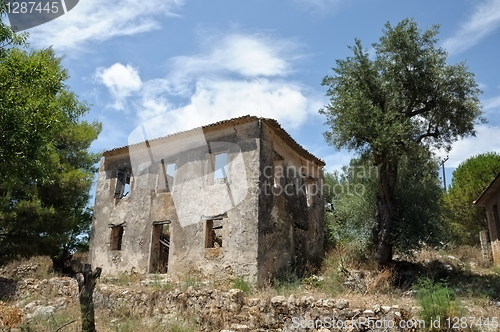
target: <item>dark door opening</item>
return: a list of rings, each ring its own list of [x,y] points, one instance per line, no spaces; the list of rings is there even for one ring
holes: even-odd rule
[[[167,273],[168,269],[168,259],[170,247],[170,240],[171,236],[170,221],[164,221],[160,222],[153,222],[152,243],[151,247],[150,268],[150,273]]]

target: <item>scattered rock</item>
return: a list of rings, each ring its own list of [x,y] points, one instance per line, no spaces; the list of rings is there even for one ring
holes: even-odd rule
[[[388,314],[386,313],[390,312],[391,308],[390,306],[381,306],[381,310],[384,314]]]
[[[338,309],[344,309],[349,307],[349,301],[344,299],[341,299],[336,301],[335,306]]]
[[[417,294],[417,290],[409,290],[405,292],[402,295],[402,296],[407,297],[415,297]]]
[[[51,316],[55,311],[55,307],[53,306],[39,306],[35,307],[32,314],[30,314],[26,315],[27,319],[30,319],[36,317],[40,317],[47,318]]]
[[[419,306],[415,306],[413,307],[412,308],[412,312],[414,313],[418,313],[422,308]]]
[[[286,298],[283,296],[276,296],[271,299],[271,303],[274,305],[281,305],[286,302]]]
[[[112,315],[112,313],[127,310],[144,318],[144,323],[153,325],[159,321],[165,325],[179,317],[179,312],[195,311],[204,329],[218,325],[221,330],[236,332],[279,331],[317,331],[326,332],[326,329],[316,330],[312,329],[294,328],[291,318],[296,317],[312,322],[327,317],[333,317],[343,321],[354,320],[361,316],[367,317],[370,321],[405,319],[399,311],[399,306],[383,306],[377,305],[367,310],[351,309],[348,299],[322,299],[307,295],[299,298],[295,295],[258,298],[245,298],[243,292],[237,289],[226,290],[190,287],[185,290],[178,288],[169,290],[161,288],[144,290],[144,289],[100,283],[95,290],[94,301],[104,315]],[[17,302],[25,304],[22,310],[25,317],[31,318],[37,316],[48,317],[52,314],[78,301],[78,288],[75,281],[69,278],[55,278],[48,280],[26,279],[18,283],[25,294],[36,294],[39,300],[26,304],[19,295]],[[120,324],[119,319],[111,321],[112,325]],[[64,294],[54,299],[54,294]]]
[[[232,324],[231,326],[231,330],[237,332],[247,332],[251,329],[246,325],[238,324]]]
[[[375,315],[374,311],[370,310],[366,310],[363,312],[363,316],[370,317],[376,316]]]
[[[327,308],[333,308],[335,305],[335,301],[332,299],[328,299],[323,301],[323,306]]]

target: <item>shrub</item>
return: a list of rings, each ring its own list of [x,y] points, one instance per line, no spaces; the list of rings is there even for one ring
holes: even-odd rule
[[[241,276],[232,280],[231,285],[233,288],[238,289],[239,289],[245,293],[250,293],[252,289],[251,286],[250,282],[247,281],[245,277]]]
[[[455,293],[444,284],[440,282],[436,283],[432,280],[428,278],[422,278],[416,283],[417,297],[417,301],[421,308],[418,315],[425,321],[427,327],[431,327],[430,322],[439,318],[441,322],[441,327],[444,327],[444,321],[450,317],[461,317],[463,310],[459,302],[455,297]]]
[[[311,286],[315,288],[322,288],[324,285],[324,277],[320,276],[312,275],[312,276],[304,278],[302,281],[302,284]]]

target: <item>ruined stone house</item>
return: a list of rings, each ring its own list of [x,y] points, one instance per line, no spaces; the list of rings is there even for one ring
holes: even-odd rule
[[[283,273],[302,269],[309,263],[316,263],[322,258],[324,243],[322,183],[324,162],[305,150],[273,119],[244,116],[142,142],[105,151],[99,168],[91,236],[90,259],[93,267],[102,267],[103,274],[110,275],[133,271],[140,273],[166,273],[175,278],[197,270],[204,276],[223,277],[247,276],[249,280],[260,284]]]
[[[486,209],[488,224],[488,230],[490,235],[491,247],[491,251],[495,265],[500,265],[500,213],[499,209],[500,203],[500,172],[475,202],[474,202],[476,206],[485,207]]]

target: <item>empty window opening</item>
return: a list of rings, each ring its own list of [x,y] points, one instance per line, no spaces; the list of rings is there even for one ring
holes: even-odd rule
[[[227,167],[228,153],[219,153],[217,154],[210,154],[209,159],[208,180],[208,184],[211,185],[215,182],[225,182],[227,178]]]
[[[176,164],[172,163],[167,164],[162,160],[159,166],[157,182],[157,191],[162,192],[171,192],[174,185],[175,172],[175,168]]]
[[[124,230],[124,226],[115,226],[111,228],[111,240],[110,244],[111,250],[122,250],[122,242]]]
[[[226,174],[227,168],[227,153],[223,153],[215,155],[215,159],[214,163],[215,167],[214,175],[214,179],[222,179],[227,178],[227,172]]]
[[[223,222],[222,218],[217,220],[206,220],[206,248],[218,248],[222,247],[223,243]]]
[[[117,173],[117,179],[114,198],[115,197],[120,199],[128,196],[130,192],[131,188],[130,186],[132,174],[132,170],[130,169],[120,169]]]

